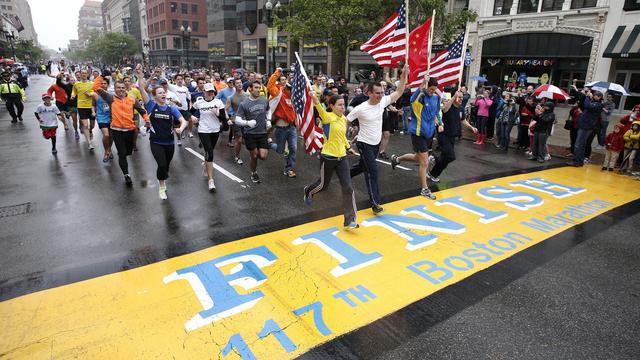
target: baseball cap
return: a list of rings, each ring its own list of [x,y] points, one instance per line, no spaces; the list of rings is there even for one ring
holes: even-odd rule
[[[228,77],[226,80],[226,82],[233,82],[234,80],[234,78],[232,77]]]
[[[163,78],[164,79],[160,79],[159,84],[161,85],[168,84],[168,81],[167,80]]]
[[[209,83],[205,83],[204,86],[204,90],[207,91],[215,91],[215,88],[213,84]]]
[[[329,79],[328,78],[327,83],[334,83],[335,82],[334,79]]]
[[[41,97],[44,101],[45,98],[50,98],[50,99],[52,98],[51,95],[47,94],[49,93],[44,93],[44,95],[43,93]]]

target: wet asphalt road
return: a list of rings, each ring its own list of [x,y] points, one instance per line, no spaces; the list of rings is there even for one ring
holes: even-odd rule
[[[99,129],[94,130],[96,153],[89,152],[83,138],[78,143],[71,132],[58,128],[58,156],[51,156],[49,142],[43,139],[32,112],[51,79],[37,76],[32,78],[24,123],[12,124],[6,111],[0,112],[0,151],[2,158],[0,185],[0,207],[31,203],[28,214],[0,218],[1,265],[0,301],[32,292],[140,266],[234,240],[341,213],[339,184],[335,178],[330,190],[316,197],[311,208],[302,203],[302,188],[318,177],[318,161],[299,150],[296,180],[283,177],[284,158],[274,152],[257,167],[263,183],[255,185],[249,181],[248,154],[243,148],[244,166],[234,165],[231,149],[227,147],[224,135],[215,150],[215,162],[243,182],[238,182],[216,171],[217,194],[208,193],[201,172],[201,160],[184,148],[189,147],[199,152],[196,139],[189,141],[174,155],[168,185],[169,201],[162,202],[158,197],[154,162],[145,137],[138,138],[138,150],[129,160],[134,187],[126,188],[116,162],[103,165]],[[639,355],[640,316],[639,250],[634,230],[640,227],[640,215],[635,215],[593,235],[585,224],[562,251],[552,248],[541,257],[530,253],[505,276],[474,279],[501,286],[473,286],[453,296],[461,301],[443,298],[439,314],[413,317],[401,312],[347,336],[302,356],[309,358],[378,358],[404,359],[443,358],[635,358]],[[456,146],[458,159],[443,174],[440,188],[562,164],[562,159],[554,159],[541,167],[513,151],[507,156],[488,146],[481,150],[464,140]],[[385,202],[416,195],[419,190],[416,166],[403,164],[410,170],[392,170],[389,165],[379,163],[381,190]],[[393,134],[388,154],[410,152],[410,138]],[[359,209],[368,205],[363,177],[354,180]],[[404,321],[425,323],[417,326],[403,325]],[[594,226],[609,221],[602,215]],[[628,210],[638,214],[638,204]]]

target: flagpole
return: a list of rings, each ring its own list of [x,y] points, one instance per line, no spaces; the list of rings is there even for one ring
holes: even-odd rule
[[[431,63],[432,48],[433,40],[432,42],[434,29],[435,21],[436,10],[434,9],[432,13],[431,22],[431,28],[429,34],[429,48],[427,58],[427,76],[430,69]]]
[[[409,50],[409,37],[410,33],[409,18],[409,0],[405,0],[405,20],[406,26],[405,47],[405,66],[409,65],[408,64]]]
[[[460,89],[462,85],[462,79],[464,70],[464,66],[466,59],[467,46],[469,30],[468,29],[468,24],[465,24],[465,32],[464,36],[462,49],[461,58],[460,72],[458,80],[458,89]]]

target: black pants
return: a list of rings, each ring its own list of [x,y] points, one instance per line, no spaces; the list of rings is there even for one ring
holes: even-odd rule
[[[357,211],[350,173],[350,168],[347,156],[339,158],[325,155],[320,155],[321,164],[320,171],[320,178],[306,188],[308,192],[307,196],[312,196],[327,189],[331,180],[333,173],[337,173],[342,189],[342,202],[344,214],[344,224],[345,226],[356,220],[356,213]]]
[[[592,149],[592,144],[595,137],[596,137],[599,130],[595,129],[596,130],[592,131],[588,138],[585,146],[585,158],[589,158],[591,157]]]
[[[24,110],[24,106],[21,99],[20,98],[8,97],[10,98],[6,98],[6,106],[10,115],[13,120],[16,120],[17,118],[22,116]],[[17,113],[16,111],[17,108]]]
[[[495,129],[496,111],[491,111],[490,109],[486,129],[486,134],[487,138],[492,138],[494,137]]]
[[[168,174],[169,166],[174,154],[175,145],[164,145],[158,144],[151,142],[150,145],[153,156],[157,163],[157,180],[165,180],[168,178]]]
[[[129,174],[127,157],[133,153],[133,149],[135,144],[135,131],[124,131],[112,129],[111,128],[110,133],[117,150],[118,156],[118,163],[124,175]]]
[[[570,131],[570,153],[573,154],[574,154],[576,141],[577,137],[578,129],[576,128],[571,128]]]
[[[357,141],[356,146],[360,154],[359,162],[353,165],[350,171],[351,177],[364,173],[365,180],[369,197],[372,205],[381,205],[381,198],[379,193],[378,178],[378,172],[376,158],[379,152],[379,145],[372,145]]]
[[[454,148],[455,142],[455,137],[446,135],[438,134],[438,140],[440,155],[435,157],[436,161],[434,166],[430,173],[435,177],[439,177],[440,175],[448,165],[456,159]]]
[[[546,153],[546,144],[548,136],[547,132],[535,132],[533,136],[532,157],[539,161],[544,161]]]
[[[213,153],[217,142],[219,137],[219,133],[200,133],[199,131],[198,135],[204,149],[204,157],[206,162],[212,162],[214,155]]]
[[[528,127],[529,126],[525,126],[519,125],[518,126],[517,145],[520,147],[528,148],[530,144],[529,142]]]

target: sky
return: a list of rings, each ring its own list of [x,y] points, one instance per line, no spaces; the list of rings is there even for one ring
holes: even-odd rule
[[[31,8],[32,16],[39,43],[45,47],[51,48],[57,51],[60,48],[66,48],[70,39],[77,39],[77,29],[79,8],[83,5],[84,0],[27,0]]]

